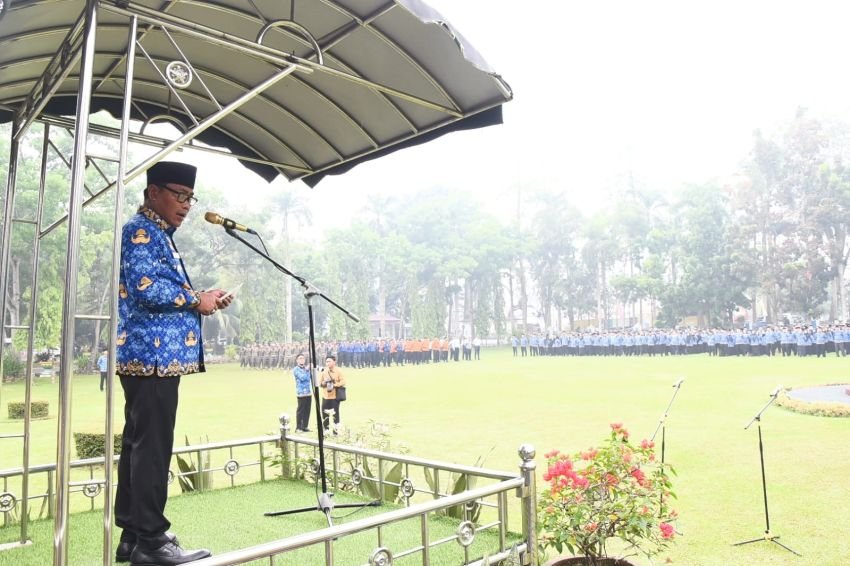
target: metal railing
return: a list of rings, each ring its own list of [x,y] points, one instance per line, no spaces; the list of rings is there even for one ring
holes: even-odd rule
[[[370,566],[377,564],[390,566],[392,560],[420,552],[423,566],[429,564],[429,551],[437,546],[455,541],[466,550],[472,543],[476,535],[489,526],[477,526],[468,520],[460,523],[454,536],[430,542],[428,535],[427,520],[429,515],[452,506],[468,504],[489,496],[504,496],[511,491],[525,491],[526,481],[524,477],[516,477],[491,485],[385,513],[339,525],[211,557],[194,563],[197,566],[230,566],[265,558],[272,564],[274,557],[284,553],[315,545],[322,545],[325,549],[325,565],[335,564],[333,550],[335,542],[347,536],[373,529],[376,534],[376,548],[363,563]],[[423,524],[419,546],[394,553],[380,543],[380,528],[412,518],[419,518]],[[527,539],[508,548],[501,548],[488,556],[486,563],[495,564],[507,558],[514,552],[520,559],[529,558],[535,553],[528,552],[529,546]],[[468,555],[463,564],[484,565],[483,560],[469,561]],[[533,564],[528,559],[521,564]]]
[[[332,442],[325,442],[328,482],[336,490],[367,493],[363,483],[372,482],[371,492],[387,503],[400,503],[401,508],[344,524],[222,554],[197,562],[198,566],[234,565],[265,558],[273,565],[275,556],[311,546],[323,546],[326,566],[334,565],[334,542],[351,534],[374,531],[375,547],[370,556],[363,558],[362,563],[388,565],[395,559],[419,555],[424,566],[429,564],[432,550],[453,542],[462,546],[465,564],[475,565],[494,564],[513,556],[522,565],[536,565],[536,500],[534,448],[522,446],[519,452],[522,462],[518,474],[421,458]],[[251,467],[259,471],[242,484],[272,479],[268,467],[280,464],[281,475],[287,480],[318,474],[318,443],[316,439],[289,435],[289,416],[280,415],[280,434],[178,447],[173,449],[175,466],[179,457],[193,456],[197,467],[189,471],[169,471],[169,483],[197,474],[225,474],[230,487],[236,485],[237,475]],[[104,457],[73,460],[70,465],[76,476],[87,475],[89,479],[71,482],[70,494],[88,497],[90,509],[96,507],[95,501],[103,492],[104,480],[94,479],[104,466]],[[55,512],[56,463],[31,466],[28,471],[33,480],[40,477],[45,481],[30,481],[45,486],[40,494],[31,489],[28,502],[39,502],[50,518]],[[389,525],[409,520],[418,520],[421,526],[418,544],[405,548],[391,550],[383,546],[382,530]],[[0,470],[4,493],[0,494],[0,510],[4,515],[4,524],[8,524],[18,500],[8,489],[9,484],[24,475],[23,467]],[[459,524],[453,535],[433,540],[428,518],[438,514],[447,515],[449,509]],[[478,533],[491,533],[492,550],[486,559],[471,559],[468,549]],[[511,509],[519,509],[521,527],[510,529]],[[203,489],[204,482],[196,482],[197,489]],[[459,492],[456,485],[470,487]],[[477,482],[489,483],[475,488]]]
[[[201,455],[220,452],[225,452],[227,458],[224,463],[187,472],[171,471],[169,475],[169,484],[183,477],[191,476],[197,473],[208,473],[223,472],[228,478],[229,488],[236,485],[237,474],[241,471],[252,468],[259,468],[259,481],[265,481],[267,476],[270,454],[277,449],[269,450],[269,444],[277,446],[280,442],[280,437],[273,435],[267,435],[230,441],[175,447],[173,451],[175,464],[178,456],[195,456],[195,462],[207,461]],[[90,510],[96,508],[96,499],[102,492],[103,480],[95,479],[96,473],[105,466],[103,457],[73,460],[69,465],[77,478],[84,474],[90,479],[73,481],[70,493],[83,495],[88,498]],[[30,485],[36,484],[43,486],[41,492],[31,492],[27,498],[28,502],[41,503],[40,516],[46,508],[46,517],[50,518],[54,517],[55,501],[55,485],[56,463],[29,466]],[[4,489],[0,496],[0,512],[4,515],[4,527],[11,522],[10,516],[19,502],[19,497],[9,489],[10,483],[17,483],[17,478],[23,478],[24,472],[22,466],[0,470],[0,480]],[[258,454],[255,459],[245,455],[238,459],[235,451],[237,448],[255,446]],[[117,465],[119,454],[113,457],[113,463]],[[74,509],[80,510],[79,503]],[[29,518],[20,517],[25,521]]]

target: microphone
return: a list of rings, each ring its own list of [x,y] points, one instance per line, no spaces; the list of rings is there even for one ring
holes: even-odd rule
[[[238,223],[230,219],[223,217],[218,214],[211,211],[207,211],[204,217],[208,223],[222,225],[227,229],[232,230],[236,230],[257,235],[256,231],[244,225]]]
[[[675,388],[679,388],[682,384],[684,382],[685,378],[681,378],[672,386]]]
[[[771,397],[776,397],[782,389],[782,386],[780,385],[776,387],[771,394]]]

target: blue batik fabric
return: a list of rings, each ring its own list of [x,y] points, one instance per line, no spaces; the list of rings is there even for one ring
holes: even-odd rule
[[[171,377],[204,371],[200,314],[192,307],[199,303],[198,293],[194,291],[172,238],[175,229],[150,209],[143,207],[124,225],[122,233],[119,290],[119,317],[117,342],[117,373],[122,375]]]
[[[312,384],[311,373],[310,369],[304,367],[296,366],[293,370],[293,374],[295,379],[296,391],[296,396],[301,397],[310,396]]]

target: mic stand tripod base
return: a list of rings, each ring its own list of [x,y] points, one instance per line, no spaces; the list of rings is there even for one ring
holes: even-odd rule
[[[798,556],[802,557],[802,555],[778,541],[779,535],[771,534],[768,530],[762,537],[741,542],[735,543],[731,546],[740,546],[744,545],[763,541],[772,542],[778,545],[784,549]]]
[[[377,507],[382,505],[381,500],[375,500],[365,503],[335,504],[332,499],[334,494],[330,493],[321,493],[316,506],[299,508],[288,510],[263,513],[268,517],[281,516],[312,511],[319,511],[324,513],[328,520],[329,526],[333,526],[331,514],[335,508],[352,508]]]

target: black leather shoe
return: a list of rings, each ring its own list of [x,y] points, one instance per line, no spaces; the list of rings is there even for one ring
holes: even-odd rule
[[[132,552],[135,547],[135,542],[130,542],[120,541],[116,550],[115,562],[120,563],[125,563],[130,561],[130,557]]]
[[[184,564],[209,557],[211,553],[205,549],[186,551],[172,541],[157,549],[145,551],[138,546],[132,551],[130,561],[132,566],[174,566]]]
[[[122,563],[130,562],[132,552],[135,547],[136,543],[134,542],[120,541],[116,551],[115,562]],[[173,532],[166,532],[165,534],[174,544],[179,545],[177,537]]]

